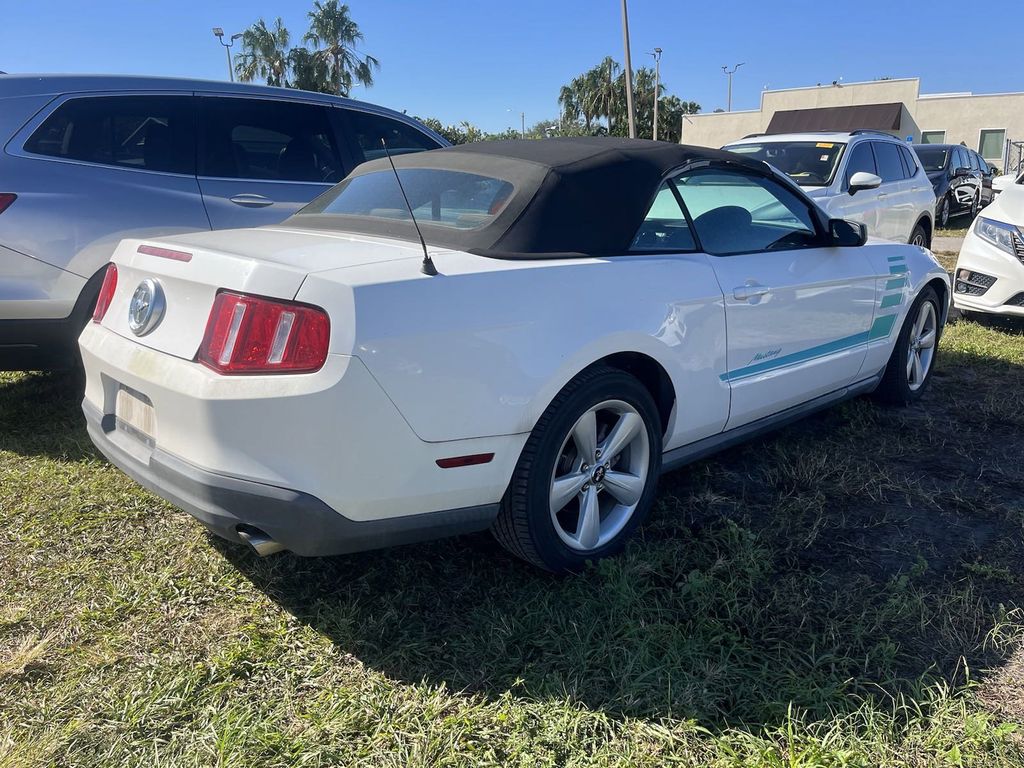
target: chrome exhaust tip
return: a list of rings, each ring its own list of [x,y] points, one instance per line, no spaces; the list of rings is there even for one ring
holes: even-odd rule
[[[251,546],[258,556],[265,557],[284,550],[284,546],[259,529],[252,526],[239,526],[236,530],[238,534],[245,542]]]

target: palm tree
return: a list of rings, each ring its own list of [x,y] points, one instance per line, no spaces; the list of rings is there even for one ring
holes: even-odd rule
[[[317,92],[333,93],[327,62],[321,57],[307,48],[299,46],[291,49],[288,54],[287,59],[292,76],[289,86],[299,89]]]
[[[260,19],[242,34],[242,48],[236,60],[235,72],[240,81],[249,82],[259,77],[265,79],[268,85],[277,86],[287,86],[289,32],[284,26],[280,16],[275,21],[273,29],[269,29],[264,20]]]
[[[333,84],[335,93],[347,96],[355,81],[369,87],[373,82],[373,71],[380,69],[379,61],[370,55],[361,56],[354,47],[364,39],[357,24],[351,17],[348,4],[339,4],[338,0],[316,0],[313,11],[309,12],[310,29],[303,39],[318,48],[317,54],[328,63],[330,80]]]

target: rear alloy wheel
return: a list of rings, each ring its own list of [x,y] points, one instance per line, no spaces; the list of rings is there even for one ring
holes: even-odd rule
[[[880,400],[897,405],[908,405],[917,401],[927,388],[936,359],[941,332],[939,300],[934,288],[926,287],[916,299],[904,323],[878,389],[875,394]]]
[[[911,234],[910,244],[924,248],[929,248],[929,243],[927,233],[923,225],[923,224],[918,223]]]
[[[497,539],[514,554],[542,568],[558,572],[576,570],[589,561],[617,553],[648,512],[653,502],[661,461],[661,425],[656,406],[647,390],[632,375],[602,366],[581,374],[558,395],[538,422],[523,451],[493,530]]]

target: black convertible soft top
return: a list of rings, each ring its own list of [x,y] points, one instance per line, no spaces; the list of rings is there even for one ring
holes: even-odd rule
[[[660,184],[670,171],[695,161],[711,161],[739,165],[765,174],[766,165],[725,151],[654,141],[603,137],[481,142],[392,157],[398,170],[420,168],[459,171],[503,179],[515,186],[512,199],[489,224],[475,229],[457,229],[419,221],[427,245],[467,251],[479,255],[501,258],[522,258],[620,255],[627,252]],[[408,220],[322,213],[329,192],[285,222],[287,226],[340,229],[416,241],[416,232]],[[366,162],[355,169],[349,178],[385,171],[391,173],[387,158]]]

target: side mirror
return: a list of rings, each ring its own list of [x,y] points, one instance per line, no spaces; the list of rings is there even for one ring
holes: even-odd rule
[[[876,189],[881,185],[882,179],[877,175],[861,171],[853,174],[849,181],[848,189],[850,196],[854,195],[858,191],[865,190]]]
[[[971,175],[971,169],[967,167],[958,167],[954,172],[954,178],[967,177]]]
[[[862,223],[841,219],[830,219],[829,224],[829,229],[832,245],[836,247],[861,247],[867,242],[868,234],[867,227]]]

